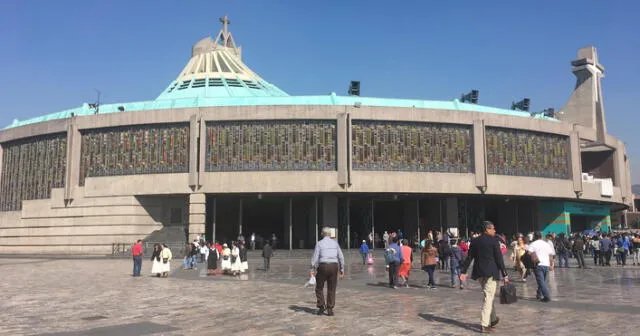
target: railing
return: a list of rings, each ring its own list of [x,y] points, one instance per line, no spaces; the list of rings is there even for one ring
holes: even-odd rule
[[[123,255],[130,254],[130,248],[131,244],[129,243],[112,243],[112,251],[111,255],[114,256],[119,256]]]
[[[130,256],[132,243],[112,243],[112,249],[111,256]],[[185,249],[185,243],[166,243],[172,252],[174,257],[182,257],[184,253]],[[143,252],[145,256],[150,256],[152,253],[154,244],[162,244],[164,243],[148,242],[143,242]]]

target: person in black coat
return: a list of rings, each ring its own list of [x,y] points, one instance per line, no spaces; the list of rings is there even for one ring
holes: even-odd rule
[[[209,254],[207,260],[207,275],[215,275],[215,271],[217,268],[219,256],[218,252],[214,245],[210,245],[209,247],[208,245],[209,250]]]
[[[493,303],[498,281],[499,281],[502,274],[505,284],[509,282],[500,247],[499,242],[495,237],[496,232],[494,224],[488,220],[483,223],[483,234],[472,240],[467,257],[462,264],[461,271],[463,274],[460,280],[465,281],[467,276],[466,273],[472,261],[474,264],[471,279],[480,281],[484,294],[481,323],[481,333],[490,333],[499,321]]]

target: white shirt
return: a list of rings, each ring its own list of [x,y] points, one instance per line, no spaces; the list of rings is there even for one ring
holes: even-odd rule
[[[550,267],[550,256],[555,256],[555,251],[553,247],[546,241],[539,239],[530,244],[527,251],[535,253],[539,260],[539,266],[545,266]]]

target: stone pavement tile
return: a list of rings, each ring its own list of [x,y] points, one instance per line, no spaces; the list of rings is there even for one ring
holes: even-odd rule
[[[69,260],[59,259],[31,263],[28,259],[16,264],[10,259],[0,259],[0,271],[3,275],[0,290],[4,296],[0,303],[0,335],[11,335],[80,332],[129,324],[152,323],[177,328],[164,335],[210,335],[214,334],[271,335],[474,335],[479,322],[482,294],[477,282],[471,282],[464,291],[447,288],[451,277],[445,272],[436,272],[438,291],[424,290],[425,274],[418,269],[412,270],[411,288],[391,289],[377,285],[388,281],[383,264],[364,266],[350,258],[345,279],[339,282],[335,317],[314,315],[315,301],[313,289],[302,287],[308,276],[309,261],[304,259],[272,260],[273,267],[270,273],[258,270],[262,260],[250,260],[249,281],[241,281],[229,276],[200,277],[198,271],[182,271],[178,259],[172,263],[173,274],[167,279],[148,276],[150,262],[143,262],[143,277],[131,278],[131,260],[121,259]],[[511,334],[516,330],[524,330],[532,334],[597,334],[597,330],[608,330],[607,335],[631,335],[636,331],[633,322],[640,304],[636,299],[640,293],[640,284],[632,280],[640,276],[640,268],[612,269],[599,268],[591,270],[565,269],[553,272],[550,281],[554,302],[546,304],[529,299],[535,296],[535,279],[531,279],[526,283],[515,283],[521,298],[515,305],[495,305],[501,320],[498,334]],[[107,318],[91,320],[95,315]]]

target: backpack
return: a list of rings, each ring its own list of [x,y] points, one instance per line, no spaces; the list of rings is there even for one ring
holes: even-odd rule
[[[386,249],[384,253],[385,262],[386,264],[390,264],[396,262],[397,260],[397,256],[396,258],[397,251],[393,248],[390,247]]]

